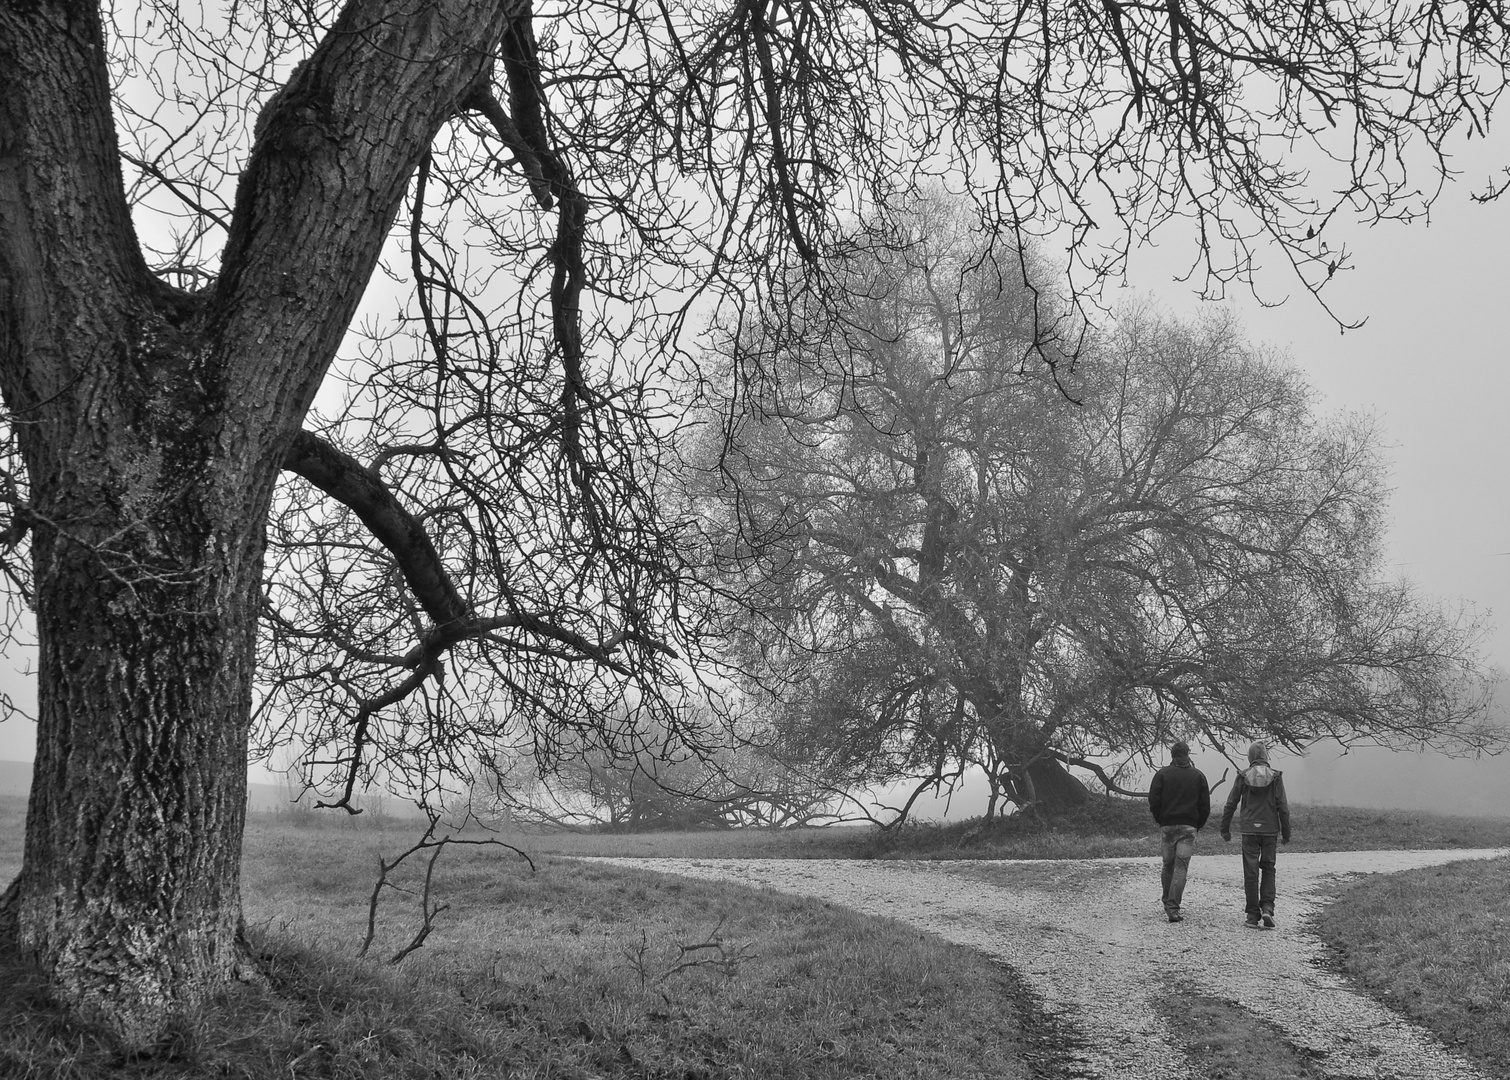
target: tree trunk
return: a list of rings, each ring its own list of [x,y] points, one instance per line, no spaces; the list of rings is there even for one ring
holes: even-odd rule
[[[120,367],[71,401],[92,407],[72,429],[86,434],[65,449],[24,434],[30,475],[42,479],[33,489],[33,551],[39,648],[37,756],[28,812],[23,867],[3,901],[20,953],[43,972],[56,998],[80,1018],[110,1031],[128,1048],[158,1043],[173,1019],[246,971],[239,896],[240,850],[245,811],[247,748],[264,522],[277,468],[242,457],[224,424],[189,424],[186,408],[205,413],[191,380],[152,380],[150,392]]]
[[[0,924],[68,1008],[139,1050],[156,1044],[174,1019],[244,971],[238,886],[255,638],[266,517],[277,472],[353,316],[416,166],[439,130],[487,85],[502,34],[527,7],[518,0],[348,0],[332,30],[263,109],[239,182],[216,280],[194,295],[171,289],[151,274],[136,238],[117,151],[104,23],[89,0],[0,4],[0,385],[25,464],[28,506],[16,512],[31,531],[40,655],[38,747],[21,872],[0,902]]]
[[[1049,816],[1057,816],[1073,812],[1089,801],[1090,793],[1060,762],[1052,758],[1044,757],[1032,761],[1026,771],[1032,783],[1035,803],[1043,813]]]
[[[240,941],[239,862],[245,808],[246,752],[264,524],[283,443],[300,405],[269,407],[274,362],[237,382],[232,358],[208,324],[206,300],[169,288],[151,276],[134,241],[116,153],[98,13],[87,6],[56,9],[33,5],[0,18],[0,164],[0,381],[26,471],[28,503],[16,516],[30,528],[38,641],[38,739],[21,871],[0,902],[0,924],[64,1006],[136,1050],[154,1046],[179,1014],[223,987],[245,959]]]
[[[985,736],[989,740],[991,761],[1003,763],[1011,789],[1009,796],[1017,805],[1031,804],[1047,815],[1054,816],[1072,812],[1088,802],[1089,793],[1061,763],[1046,752],[1047,733],[1021,710],[1021,674],[1011,672],[1008,679],[998,673],[997,683],[1008,687],[1009,693],[1002,695],[983,695],[976,707],[979,714],[989,719],[985,725]]]

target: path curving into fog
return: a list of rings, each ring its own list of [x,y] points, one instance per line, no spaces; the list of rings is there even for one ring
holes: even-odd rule
[[[995,957],[1015,968],[1052,1014],[1070,1023],[1081,1040],[1070,1070],[1087,1080],[1198,1080],[1149,998],[1163,992],[1171,970],[1201,992],[1230,1000],[1278,1026],[1328,1077],[1412,1080],[1492,1080],[1431,1035],[1354,989],[1325,963],[1322,942],[1306,930],[1321,885],[1343,875],[1400,871],[1458,860],[1510,855],[1510,849],[1352,852],[1292,854],[1280,849],[1278,929],[1258,932],[1244,927],[1240,860],[1234,855],[1195,858],[1191,864],[1182,924],[1167,923],[1159,899],[1159,859],[1145,857],[1057,862],[915,862],[897,861],[614,858],[605,861],[688,877],[726,880],[834,902],[868,914],[891,917]],[[1017,864],[1030,882],[1054,875],[1054,885],[991,885],[982,875],[1008,881]]]

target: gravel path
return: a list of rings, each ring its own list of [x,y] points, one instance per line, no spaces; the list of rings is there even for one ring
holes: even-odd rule
[[[1233,854],[1192,859],[1181,924],[1168,924],[1161,911],[1158,858],[1101,859],[1049,864],[1041,862],[866,862],[826,860],[619,859],[606,860],[684,876],[723,879],[839,903],[865,913],[892,917],[1001,959],[1019,972],[1050,1012],[1071,1021],[1082,1041],[1071,1070],[1090,1080],[1198,1080],[1170,1043],[1170,1032],[1149,1001],[1173,968],[1198,990],[1230,1000],[1282,1028],[1291,1042],[1311,1054],[1327,1076],[1377,1080],[1491,1080],[1431,1035],[1353,989],[1323,961],[1321,941],[1306,930],[1320,884],[1341,875],[1398,871],[1462,859],[1506,855],[1500,850],[1369,851],[1293,855],[1281,849],[1278,866],[1278,930],[1256,931],[1244,927],[1240,861]],[[1010,882],[1016,866],[1024,881],[1003,888],[981,878]]]

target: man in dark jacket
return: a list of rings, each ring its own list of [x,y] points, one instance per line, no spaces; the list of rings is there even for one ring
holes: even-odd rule
[[[1174,923],[1182,921],[1181,904],[1186,883],[1189,863],[1194,851],[1197,831],[1208,821],[1210,813],[1210,790],[1206,778],[1191,762],[1189,745],[1180,740],[1171,747],[1171,764],[1159,770],[1152,780],[1148,798],[1153,817],[1162,828],[1162,898],[1168,921]]]
[[[1291,836],[1290,818],[1281,772],[1270,768],[1267,747],[1256,741],[1249,749],[1249,768],[1240,772],[1226,802],[1220,828],[1222,839],[1230,842],[1232,819],[1237,812],[1238,831],[1241,835],[1246,907],[1246,924],[1252,928],[1274,928],[1275,921],[1277,841],[1288,844]]]

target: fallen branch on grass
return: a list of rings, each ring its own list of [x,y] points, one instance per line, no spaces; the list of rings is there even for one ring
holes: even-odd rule
[[[678,943],[676,955],[665,961],[667,966],[657,974],[652,974],[653,968],[657,966],[649,955],[648,934],[642,927],[639,946],[622,948],[622,953],[638,976],[643,990],[651,982],[661,982],[683,972],[699,968],[712,970],[729,977],[735,975],[743,962],[756,958],[749,943],[732,944],[723,939],[722,930],[726,917],[722,917],[704,941],[692,944]]]

